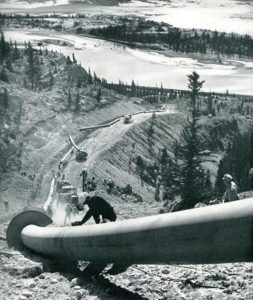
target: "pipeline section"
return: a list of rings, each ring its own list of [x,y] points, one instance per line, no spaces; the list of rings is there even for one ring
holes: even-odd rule
[[[249,262],[253,261],[253,198],[243,200],[183,211],[110,223],[94,225],[86,225],[73,227],[41,227],[38,220],[36,225],[27,225],[29,217],[26,216],[26,226],[19,228],[20,244],[42,255],[67,260],[82,260],[97,263],[151,264],[201,264],[218,263]],[[7,229],[7,242],[13,246],[13,239],[8,232],[15,232],[15,227],[10,224],[11,230]],[[51,221],[42,217],[46,226]]]

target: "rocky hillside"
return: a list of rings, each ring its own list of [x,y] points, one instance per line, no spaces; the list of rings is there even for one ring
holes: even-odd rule
[[[41,79],[40,87],[35,90],[29,86],[29,79],[27,75],[27,57],[21,52],[21,58],[16,60],[12,65],[11,71],[4,69],[7,75],[7,81],[0,81],[1,98],[6,94],[8,98],[8,108],[2,109],[1,134],[0,140],[1,162],[0,172],[1,178],[0,186],[1,196],[1,215],[4,214],[3,207],[3,200],[8,199],[10,206],[10,210],[14,211],[32,201],[40,202],[46,199],[49,188],[49,181],[52,177],[51,171],[57,167],[60,160],[70,147],[67,141],[69,135],[73,136],[74,140],[80,141],[86,137],[85,133],[79,134],[80,127],[99,124],[123,114],[143,109],[145,107],[134,100],[105,89],[101,88],[101,102],[97,98],[97,93],[100,88],[98,83],[89,81],[88,73],[76,64],[70,64],[65,58],[53,53],[40,53]],[[43,192],[40,191],[43,186]]]
[[[146,113],[134,117],[134,123],[124,124],[121,120],[111,127],[80,133],[79,128],[104,123],[124,114],[155,108],[138,99],[132,99],[103,88],[90,74],[71,60],[54,53],[39,53],[40,75],[40,83],[32,90],[27,71],[27,54],[21,52],[19,57],[6,72],[5,81],[0,81],[2,100],[7,94],[8,104],[3,111],[4,115],[1,125],[1,155],[4,159],[1,168],[1,181],[0,185],[1,199],[1,218],[5,215],[3,200],[9,200],[10,213],[26,205],[42,204],[47,198],[52,177],[52,170],[56,170],[60,161],[71,147],[66,141],[71,134],[80,147],[88,152],[88,160],[83,163],[76,162],[73,154],[68,159],[68,164],[64,172],[67,180],[80,190],[80,172],[86,167],[90,176],[95,176],[98,184],[97,193],[101,194],[113,204],[120,219],[132,218],[146,215],[157,214],[162,203],[154,201],[155,191],[154,184],[147,180],[141,180],[137,168],[137,157],[141,157],[146,163],[154,164],[161,153],[161,149],[166,148],[170,159],[175,160],[175,144],[179,137],[185,123],[189,99],[175,99],[167,104],[165,113]],[[181,266],[91,266],[81,263],[84,273],[73,266],[61,266],[57,263],[39,258],[29,253],[18,253],[7,248],[5,237],[7,223],[0,225],[0,277],[1,283],[0,298],[9,300],[28,299],[86,299],[90,300],[103,299],[252,299],[253,295],[251,284],[253,269],[252,264]],[[217,171],[218,162],[223,155],[224,151],[236,132],[246,132],[252,125],[252,120],[243,114],[220,111],[213,118],[201,115],[199,121],[204,149],[203,164],[210,172],[213,178]],[[115,187],[113,193],[107,191],[107,182],[113,180]],[[234,99],[234,105],[238,107],[239,99]],[[101,88],[101,97],[97,95]]]
[[[59,162],[71,147],[66,141],[71,134],[78,143],[87,138],[90,132],[79,133],[79,128],[102,123],[124,114],[148,109],[151,105],[137,99],[132,99],[101,87],[99,83],[93,80],[91,75],[74,62],[57,54],[45,52],[38,52],[41,71],[41,85],[32,91],[27,73],[27,55],[21,51],[21,57],[15,61],[9,69],[5,69],[9,82],[1,81],[2,96],[7,93],[8,101],[8,108],[4,113],[4,117],[1,126],[1,155],[3,159],[1,165],[1,204],[3,208],[3,201],[7,199],[10,205],[10,211],[15,211],[29,203],[46,201],[52,176],[52,170],[56,170]],[[101,193],[106,194],[106,188],[103,184],[103,180],[114,180],[116,187],[123,188],[129,183],[135,196],[129,198],[136,202],[144,200],[158,208],[162,203],[154,203],[155,186],[150,182],[141,181],[137,168],[136,161],[139,156],[148,164],[156,164],[162,149],[166,148],[171,159],[175,160],[174,143],[179,140],[180,134],[186,119],[188,99],[172,100],[167,106],[168,112],[157,116],[152,121],[152,113],[145,119],[135,122],[121,134],[107,144],[102,131],[98,131],[101,136],[99,142],[101,150],[88,167],[89,176],[95,175],[98,181]],[[219,161],[224,151],[236,132],[245,132],[252,124],[252,120],[243,115],[220,112],[213,118],[202,116],[200,120],[204,150],[210,151],[203,156],[203,165],[209,170],[214,183]],[[67,180],[80,189],[80,174],[83,168],[87,168],[86,164],[76,163],[73,155],[69,160],[69,165],[65,171]],[[97,145],[91,145],[85,141],[80,146],[84,149],[91,146],[95,149]],[[239,99],[234,99],[234,107],[241,103]],[[114,198],[122,197],[116,193],[108,196]],[[98,102],[98,95],[99,89],[101,94]],[[107,132],[109,138],[112,132]]]

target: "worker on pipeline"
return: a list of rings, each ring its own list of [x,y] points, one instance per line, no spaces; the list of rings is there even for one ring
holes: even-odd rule
[[[222,199],[222,203],[229,202],[237,200],[239,200],[238,193],[238,188],[236,184],[233,180],[233,177],[229,174],[225,174],[223,178],[222,178],[224,182],[226,189],[225,193],[224,194]]]
[[[116,221],[117,217],[113,207],[104,199],[101,197],[94,195],[96,196],[87,196],[84,205],[87,204],[89,208],[85,215],[81,221],[73,222],[70,224],[73,226],[77,226],[82,225],[88,221],[92,216],[96,224],[102,223],[106,223],[107,219],[108,220],[112,222]]]

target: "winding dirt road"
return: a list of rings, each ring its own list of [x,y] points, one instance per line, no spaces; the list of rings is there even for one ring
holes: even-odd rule
[[[109,149],[118,141],[134,126],[143,122],[147,120],[151,117],[154,112],[147,112],[143,113],[137,114],[133,116],[134,122],[129,124],[123,124],[123,118],[118,122],[109,127],[103,128],[92,133],[91,136],[80,145],[80,148],[84,150],[88,153],[88,157],[86,162],[84,163],[83,167],[88,168],[86,169],[92,168],[98,156],[103,152]],[[172,105],[167,105],[165,111],[158,111],[154,113],[159,116],[166,114],[170,114],[175,113],[175,107]]]
[[[124,118],[120,118],[119,122],[117,122],[108,127],[98,129],[94,131],[89,135],[88,139],[84,140],[78,147],[88,153],[87,159],[85,162],[81,163],[76,162],[73,156],[71,156],[71,149],[66,153],[62,159],[63,160],[68,159],[68,164],[64,172],[67,179],[71,181],[74,186],[78,186],[78,183],[80,183],[80,174],[84,168],[85,169],[89,170],[93,168],[96,163],[97,158],[105,151],[109,149],[127,133],[132,127],[145,121],[149,119],[154,113],[158,116],[175,113],[176,110],[174,105],[167,105],[164,111],[149,111],[133,114],[134,122],[129,124],[124,124],[123,119]],[[49,195],[46,201],[43,205],[43,208],[46,209],[50,204],[53,200],[53,195],[55,182],[52,178]]]

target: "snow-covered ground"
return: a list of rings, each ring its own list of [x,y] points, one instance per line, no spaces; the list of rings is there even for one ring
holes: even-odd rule
[[[133,49],[114,44],[114,43],[96,39],[68,34],[64,34],[44,31],[6,31],[5,33],[7,40],[11,39],[21,43],[29,40],[36,45],[38,41],[53,40],[65,41],[68,45],[64,46],[53,44],[46,44],[48,49],[60,52],[71,57],[73,52],[77,60],[86,68],[90,68],[100,77],[106,78],[109,81],[118,82],[119,80],[130,83],[133,80],[140,85],[153,86],[163,84],[165,88],[187,89],[187,74],[195,70],[199,73],[202,79],[206,81],[202,90],[210,91],[223,92],[227,90],[232,93],[249,94],[253,94],[252,74],[253,70],[253,63],[251,62],[229,59],[224,59],[221,64],[209,63],[205,63],[189,57],[170,57],[149,51]]]

